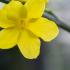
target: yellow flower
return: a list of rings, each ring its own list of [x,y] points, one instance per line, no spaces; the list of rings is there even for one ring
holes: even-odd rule
[[[40,42],[39,38],[41,38],[45,41],[50,41],[56,37],[59,31],[57,26],[54,22],[47,19],[43,17],[41,17],[44,11],[45,7],[45,5],[46,1],[44,0],[28,0],[25,5],[22,5],[22,3],[18,1],[12,1],[8,4],[6,4],[4,8],[1,10],[0,11],[0,27],[1,27],[4,29],[0,31],[0,48],[2,49],[6,49],[14,47],[17,43],[18,47],[25,58],[32,59],[34,59],[38,57],[40,52]]]
[[[14,1],[26,2],[28,0],[11,0]]]

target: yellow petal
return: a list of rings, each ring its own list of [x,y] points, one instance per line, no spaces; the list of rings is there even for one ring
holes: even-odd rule
[[[25,8],[20,2],[16,1],[11,1],[10,3],[5,5],[5,7],[1,10],[0,11],[0,27],[4,28],[11,27],[15,25],[15,22],[16,24],[18,19],[26,17],[26,9]]]
[[[27,10],[24,5],[23,5],[20,10],[20,18],[24,18],[22,19],[27,18]]]
[[[46,5],[47,0],[28,0],[25,5],[26,9],[27,7],[28,14],[28,18],[37,18],[41,17],[44,12],[45,8],[45,3]]]
[[[14,21],[8,19],[4,11],[0,11],[0,27],[4,28],[13,27],[14,25]]]
[[[16,1],[25,2],[29,0],[11,0],[14,1]]]
[[[9,3],[4,7],[3,12],[4,10],[6,14],[7,12],[6,16],[9,18],[13,18],[11,19],[16,18],[14,20],[19,18],[20,16],[20,11],[21,13],[20,9],[21,10],[23,5],[22,4],[21,2],[17,1],[10,1],[10,3]]]
[[[2,7],[0,9],[0,27],[5,28],[14,26],[13,22],[7,19],[7,18],[4,11],[1,10],[7,5],[4,3],[2,3]]]
[[[2,49],[6,49],[14,47],[16,44],[19,32],[15,29],[4,29],[0,31],[0,48]]]
[[[31,25],[27,28],[31,31],[37,36],[41,38],[45,41],[49,41],[54,39],[58,34],[59,31],[57,26],[54,22],[49,20],[45,18],[41,18],[39,19],[35,22],[30,24]]]
[[[20,38],[18,41],[18,45],[20,50],[24,57],[29,59],[33,59],[37,58],[40,52],[40,40],[32,34],[24,30],[25,31],[22,31]]]

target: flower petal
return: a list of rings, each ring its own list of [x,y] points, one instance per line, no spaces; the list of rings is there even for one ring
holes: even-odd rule
[[[14,25],[12,21],[8,20],[6,16],[4,11],[1,10],[7,5],[5,3],[1,3],[2,5],[2,7],[0,9],[0,27],[4,28],[11,27]]]
[[[16,1],[25,2],[29,0],[11,0],[14,1]]]
[[[0,11],[0,27],[4,28],[13,27],[14,25],[14,21],[8,19],[7,16],[6,16],[4,11]]]
[[[6,49],[14,47],[16,44],[19,32],[18,33],[17,29],[13,29],[15,28],[11,29],[4,29],[0,31],[0,48],[2,49]]]
[[[24,13],[25,14],[26,14],[25,11],[26,11],[22,3],[18,1],[10,1],[10,3],[5,6],[3,12],[4,10],[7,14],[7,16],[12,18],[19,19],[20,17],[21,12],[22,12],[22,7],[24,11],[23,11],[22,15]],[[23,15],[23,17],[24,16],[26,15]]]
[[[33,32],[36,36],[40,37],[45,41],[49,41],[53,39],[57,36],[59,31],[57,26],[54,22],[49,20],[45,18],[40,18],[40,19],[35,22],[36,23],[31,23],[29,27],[28,28],[29,30]]]
[[[45,9],[45,5],[47,0],[28,0],[25,5],[26,9],[27,7],[28,14],[28,18],[37,18],[41,17]]]
[[[22,31],[20,38],[18,42],[18,45],[20,50],[24,57],[29,59],[33,59],[37,58],[40,52],[40,40],[32,34],[27,32],[28,31],[23,30],[25,31]]]
[[[4,28],[11,27],[15,25],[15,22],[16,24],[18,19],[26,17],[26,11],[25,7],[20,3],[22,2],[16,1],[10,1],[10,3],[5,5],[4,8],[0,10],[0,27]]]

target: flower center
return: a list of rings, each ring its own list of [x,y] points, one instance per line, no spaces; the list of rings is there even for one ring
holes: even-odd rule
[[[20,29],[22,29],[26,28],[28,24],[27,21],[28,20],[21,19],[17,21],[19,22],[17,24],[16,22],[16,27]]]

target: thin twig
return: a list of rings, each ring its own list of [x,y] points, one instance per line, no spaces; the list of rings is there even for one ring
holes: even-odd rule
[[[57,23],[58,26],[69,32],[70,32],[70,26],[69,26],[59,19],[55,14],[50,11],[45,11],[44,15],[42,16],[49,19],[50,20],[55,21],[53,22]]]

